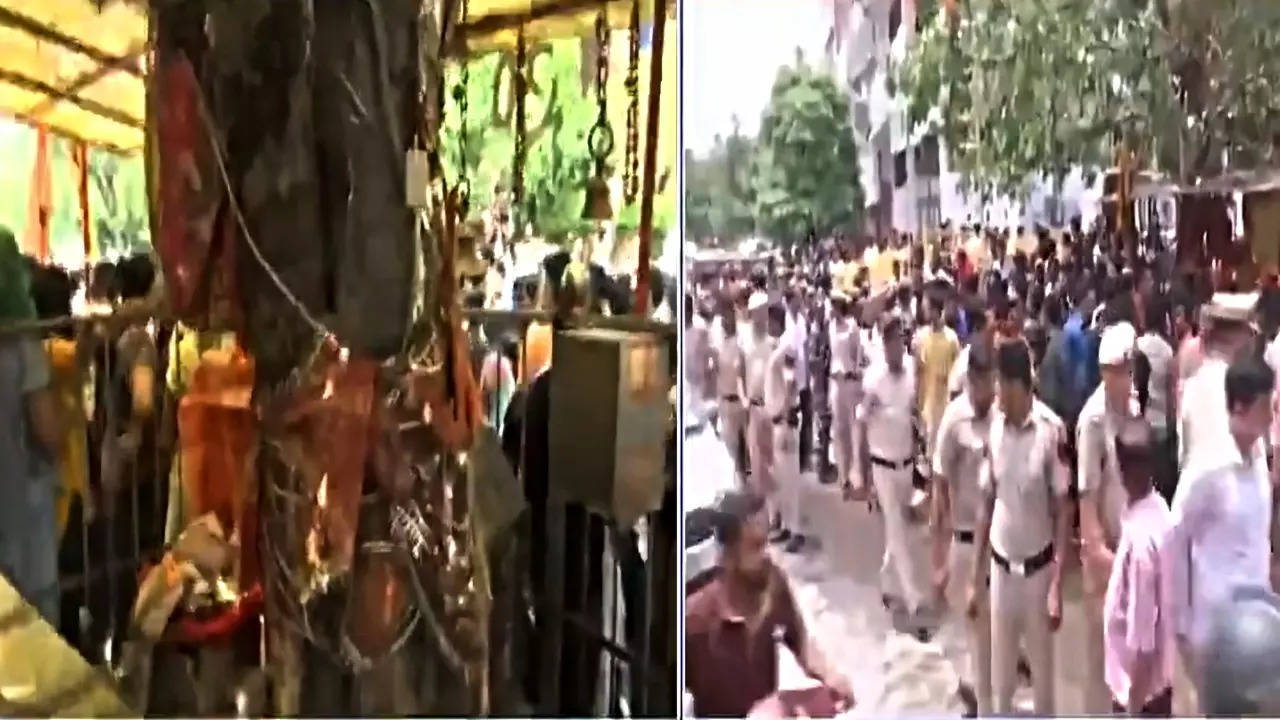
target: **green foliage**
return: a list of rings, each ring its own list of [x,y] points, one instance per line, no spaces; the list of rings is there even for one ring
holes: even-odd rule
[[[815,70],[798,57],[795,66],[780,68],[774,83],[769,104],[763,113],[752,175],[753,209],[757,226],[763,234],[780,243],[787,244],[804,239],[811,230],[820,236],[857,227],[861,219],[862,191],[859,180],[848,96],[831,77]]]
[[[101,255],[128,254],[143,250],[150,245],[148,204],[142,155],[122,155],[106,150],[90,148],[89,202],[91,219],[94,224],[94,241]],[[79,263],[82,259],[83,238],[76,172],[72,154],[73,142],[57,136],[50,136],[49,152],[52,212],[50,219],[50,249],[53,260],[68,263]],[[32,177],[38,133],[30,127],[13,121],[0,119],[0,152],[8,161],[0,172],[0,223],[22,238],[27,228]]]
[[[553,242],[592,231],[591,223],[581,219],[586,182],[595,170],[587,146],[588,135],[597,118],[594,86],[584,93],[582,40],[575,38],[551,40],[528,49],[533,82],[526,100],[527,158],[524,170],[526,200],[516,213],[519,226],[531,221],[536,233]],[[515,52],[494,52],[468,61],[466,140],[466,175],[472,187],[472,213],[477,213],[492,200],[495,184],[511,185],[515,144],[514,90]],[[622,90],[625,67],[625,42],[614,49],[607,100],[607,119],[614,134],[614,149],[608,159],[606,171],[610,178],[621,176],[624,156],[626,96]],[[443,160],[448,176],[456,179],[459,163],[460,105],[450,100],[442,130]],[[670,177],[655,199],[654,227],[659,233],[671,228],[675,218],[674,179]],[[623,208],[615,197],[615,220],[620,231],[633,231],[638,225],[639,203]],[[641,138],[646,103],[648,54],[641,57]],[[453,66],[446,71],[446,81],[450,88],[460,85],[461,67]],[[675,93],[667,93],[664,102],[675,103]],[[674,146],[674,130],[663,146]]]
[[[1280,114],[1280,4],[1270,0],[1096,0],[1047,0],[1035,3],[1004,0],[967,0],[954,23],[937,7],[926,18],[897,77],[907,97],[911,122],[934,124],[950,153],[951,165],[962,174],[971,189],[1017,193],[1035,176],[1046,174],[1059,178],[1074,164],[1093,169],[1110,166],[1117,140],[1124,139],[1150,167],[1187,178],[1219,172],[1223,148],[1230,148],[1236,166],[1253,166],[1271,160],[1272,139]]]
[[[754,191],[752,184],[752,173],[755,150],[754,140],[741,134],[735,118],[733,133],[727,138],[716,137],[712,148],[705,158],[696,158],[691,151],[686,153],[685,211],[687,236],[697,242],[713,237],[723,240],[738,240],[753,235],[756,225],[753,211]]]

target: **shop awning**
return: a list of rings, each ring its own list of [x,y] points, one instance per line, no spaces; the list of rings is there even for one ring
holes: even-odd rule
[[[125,151],[137,151],[143,146],[145,105],[145,52],[148,35],[148,22],[144,3],[121,0],[0,0],[0,112],[29,123],[46,126],[53,132],[94,145]]]
[[[629,24],[633,0],[468,0],[467,5],[467,18],[459,32],[453,36],[462,43],[452,48],[449,54],[455,56],[516,48],[519,30],[523,27],[527,42],[588,35],[593,32],[594,24],[602,7],[607,5],[609,25],[616,29],[627,28]],[[640,0],[641,21],[646,24],[653,16],[654,0]],[[669,16],[675,12],[676,0],[669,0],[667,5]]]

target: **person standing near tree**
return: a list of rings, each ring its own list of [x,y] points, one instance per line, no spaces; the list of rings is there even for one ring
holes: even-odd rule
[[[810,335],[806,302],[806,289],[805,284],[793,277],[792,283],[787,289],[785,295],[786,304],[784,342],[792,348],[795,366],[794,373],[799,411],[799,446],[800,472],[807,472],[810,468],[812,449],[813,408],[810,381],[810,362],[808,350]]]
[[[831,293],[832,317],[829,332],[831,343],[831,388],[830,411],[832,416],[831,439],[839,483],[846,488],[852,489],[854,482],[856,443],[856,412],[862,398],[862,369],[861,330],[852,316],[850,299],[843,291],[836,289]],[[857,478],[859,486],[869,481],[864,475]]]
[[[980,616],[982,591],[990,577],[993,704],[996,715],[1012,714],[1020,645],[1025,645],[1033,685],[1034,713],[1043,717],[1054,715],[1055,689],[1053,636],[1062,621],[1061,560],[1069,539],[1070,515],[1066,508],[1069,477],[1065,461],[1066,433],[1061,420],[1032,394],[1031,354],[1024,342],[1012,341],[997,345],[996,360],[999,383],[999,412],[993,417],[988,456],[979,478],[983,497],[975,557],[966,604],[970,619]]]
[[[959,342],[953,330],[944,324],[942,301],[930,295],[925,305],[927,325],[918,331],[913,344],[919,382],[917,399],[919,412],[925,426],[926,452],[932,452],[937,431],[949,399],[948,380],[952,368],[960,352]]]

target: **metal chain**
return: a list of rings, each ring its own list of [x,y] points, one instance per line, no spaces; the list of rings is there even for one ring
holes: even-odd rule
[[[596,176],[602,176],[605,172],[605,165],[614,147],[614,137],[607,115],[607,95],[609,52],[609,32],[606,14],[606,5],[597,17],[595,25],[595,37],[597,46],[596,67],[596,90],[597,118],[588,135],[588,150],[594,162]]]
[[[523,26],[518,31],[515,70],[513,78],[515,93],[515,127],[512,192],[513,200],[516,204],[522,203],[524,196],[524,171],[527,151],[526,142],[526,99],[528,84],[526,75],[527,53],[525,30]]]
[[[460,83],[454,88],[453,97],[458,106],[459,114],[459,134],[458,141],[459,163],[457,185],[461,210],[465,215],[469,203],[470,187],[467,171],[468,148],[467,139],[469,74],[469,62],[465,57],[461,64]],[[460,14],[460,25],[464,27],[468,19],[469,7],[469,0],[462,0]]]
[[[638,69],[640,58],[640,0],[633,0],[631,11],[629,33],[629,58],[625,86],[628,97],[628,104],[626,116],[625,162],[623,182],[623,188],[625,204],[630,205],[634,203],[639,193],[639,85]]]

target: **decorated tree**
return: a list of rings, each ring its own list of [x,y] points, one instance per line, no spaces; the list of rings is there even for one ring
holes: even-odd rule
[[[752,172],[752,186],[756,223],[761,232],[778,243],[789,244],[803,239],[812,232],[820,236],[856,227],[860,221],[862,198],[848,96],[831,77],[808,66],[798,51],[795,66],[781,68],[776,77],[768,106],[763,112]]]
[[[1035,176],[1047,175],[1060,180],[1073,164],[1094,170],[1112,165],[1119,146],[1135,152],[1141,163],[1187,180],[1220,173],[1225,152],[1236,167],[1255,167],[1272,159],[1280,106],[1275,99],[1280,80],[1280,4],[1266,0],[1128,0],[1013,2],[1006,0],[954,0],[922,9],[920,30],[896,76],[907,97],[909,117],[914,124],[929,123],[938,130],[950,154],[951,166],[962,174],[972,190],[1017,193]]]

